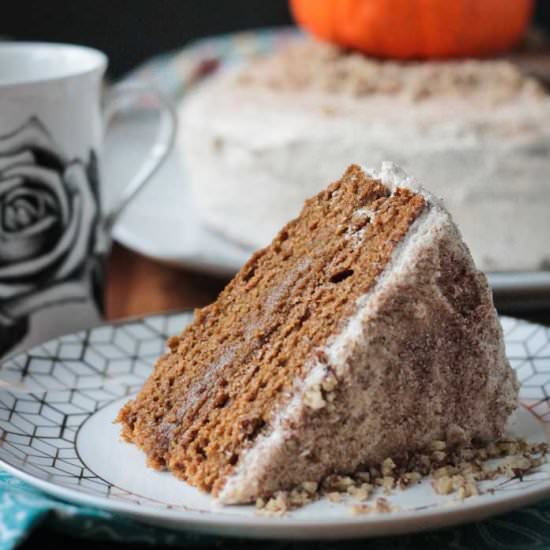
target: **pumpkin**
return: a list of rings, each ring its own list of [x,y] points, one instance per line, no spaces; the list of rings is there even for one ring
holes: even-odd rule
[[[421,58],[482,57],[505,51],[517,43],[528,26],[533,9],[534,0],[290,0],[291,9],[298,24],[318,38],[374,56],[404,59]]]

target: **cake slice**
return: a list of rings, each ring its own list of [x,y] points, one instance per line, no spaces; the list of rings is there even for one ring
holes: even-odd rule
[[[175,476],[216,496],[223,503],[249,502],[308,481],[316,481],[331,473],[350,473],[361,467],[422,449],[437,439],[457,446],[499,438],[517,402],[518,382],[505,357],[502,333],[485,276],[479,272],[446,209],[392,165],[386,162],[378,173],[351,165],[341,179],[307,201],[299,217],[287,224],[268,247],[255,253],[212,305],[197,311],[193,321],[180,336],[169,339],[169,352],[160,358],[138,396],[123,407],[118,416],[123,438],[145,451],[150,467],[169,469]]]

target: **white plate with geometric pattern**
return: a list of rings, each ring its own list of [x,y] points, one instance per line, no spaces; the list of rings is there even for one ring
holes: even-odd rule
[[[388,496],[391,504],[400,508],[397,512],[357,516],[350,513],[354,500],[333,503],[323,499],[281,517],[258,516],[253,506],[220,506],[213,499],[167,473],[146,468],[143,454],[134,447],[119,440],[119,426],[112,423],[121,405],[138,391],[164,347],[165,338],[180,331],[192,314],[186,313],[153,316],[95,328],[54,340],[7,360],[0,369],[0,466],[21,479],[59,498],[123,513],[153,524],[189,530],[246,537],[309,539],[368,537],[430,529],[480,519],[531,503],[550,494],[550,463],[519,480],[498,480],[481,484],[482,494],[458,503],[450,496],[435,495],[428,481]],[[502,317],[508,356],[520,379],[522,404],[510,428],[510,434],[531,441],[550,441],[547,427],[550,420],[550,329],[523,321]]]

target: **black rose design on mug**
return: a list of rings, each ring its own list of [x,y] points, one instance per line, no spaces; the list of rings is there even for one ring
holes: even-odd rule
[[[37,118],[31,118],[28,122],[8,135],[0,136],[0,356],[23,337],[28,329],[28,319],[32,313],[46,306],[91,295],[91,287],[97,267],[97,258],[93,255],[96,239],[95,234],[99,212],[98,182],[96,156],[92,150],[87,161],[65,158],[44,126]]]

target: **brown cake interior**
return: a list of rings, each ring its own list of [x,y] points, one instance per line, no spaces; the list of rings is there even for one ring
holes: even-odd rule
[[[124,406],[117,419],[123,424],[123,437],[139,446],[147,453],[149,464],[154,467],[167,467],[177,476],[216,495],[237,463],[242,452],[264,431],[269,430],[273,412],[289,398],[294,382],[303,376],[309,361],[354,311],[356,299],[370,288],[387,263],[394,249],[426,205],[423,197],[407,189],[398,189],[392,194],[380,183],[366,177],[359,167],[351,166],[341,180],[306,202],[301,215],[282,229],[270,246],[254,254],[212,305],[197,311],[193,323],[169,342],[170,351],[161,358],[137,398]]]

